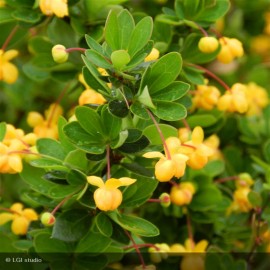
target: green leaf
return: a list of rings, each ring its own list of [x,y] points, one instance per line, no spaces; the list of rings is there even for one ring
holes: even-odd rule
[[[106,43],[110,46],[113,51],[116,50],[120,49],[120,40],[119,36],[120,28],[118,24],[118,20],[116,12],[113,10],[111,10],[107,18],[105,26],[105,39]]]
[[[49,190],[48,196],[55,199],[62,199],[66,198],[66,197],[79,192],[83,187],[84,186],[79,186],[61,185],[57,185],[53,187]]]
[[[70,246],[65,242],[61,241],[60,240],[51,238],[51,234],[46,232],[42,232],[37,235],[34,239],[34,244],[35,250],[40,256],[46,260],[51,261],[60,260],[58,259],[64,258],[66,258],[65,259],[69,257],[72,251]]]
[[[53,227],[52,236],[53,239],[57,239],[61,240],[65,242],[74,242],[79,240],[88,232],[90,224],[91,224],[91,219],[87,210],[79,209],[73,209],[65,212],[57,216],[56,221]]]
[[[79,171],[75,170],[71,170],[68,174],[66,179],[69,184],[75,186],[81,185],[79,186],[81,186],[86,184],[87,182],[86,175]]]
[[[201,71],[197,69],[192,67],[184,66],[182,70],[181,75],[183,75],[184,79],[185,77],[187,81],[193,84],[201,85],[204,84],[204,76],[202,75],[202,71]]]
[[[186,83],[180,81],[176,81],[172,83],[165,88],[151,95],[152,99],[156,100],[165,101],[174,101],[184,96],[188,91],[190,87],[190,85]]]
[[[126,188],[124,192],[123,193],[123,201],[121,205],[121,207],[137,207],[145,203],[153,194],[158,184],[158,181],[152,178],[143,176],[140,176],[137,174],[132,173],[131,177],[137,179],[137,181],[132,185],[137,187],[136,188],[134,194],[132,186]],[[130,195],[130,191],[132,192]]]
[[[126,153],[134,153],[142,151],[145,148],[149,145],[149,141],[145,136],[141,136],[137,141],[129,143],[125,143],[120,147],[119,148],[118,147],[119,151]]]
[[[50,169],[61,170],[66,170],[68,169],[64,166],[63,165],[61,161],[53,158],[38,158],[40,159],[35,159],[31,161],[30,162],[31,165],[35,167],[42,168]]]
[[[225,266],[222,264],[221,257],[222,256],[221,254],[211,253],[207,253],[205,260],[205,269],[208,270],[226,270]]]
[[[147,70],[145,72],[142,78],[140,89],[143,89],[147,84],[150,95],[152,95],[155,93],[171,84],[177,77],[179,74],[181,70],[182,64],[182,59],[179,53],[175,52],[171,52],[163,56],[158,60],[151,66],[149,66]]]
[[[90,36],[86,34],[85,37],[87,43],[89,47],[93,50],[94,50],[100,54],[103,55],[103,49],[101,45],[94,39]]]
[[[264,143],[263,148],[263,153],[266,160],[266,161],[270,162],[270,140],[268,140]]]
[[[121,118],[116,117],[112,114],[110,112],[107,105],[102,108],[101,117],[102,123],[104,127],[104,135],[105,133],[107,138],[108,137],[110,141],[112,141],[117,138],[119,134],[121,131],[122,122]]]
[[[163,144],[159,134],[155,125],[154,124],[149,126],[144,129],[143,133],[149,140],[152,145],[159,145]],[[169,137],[177,137],[178,135],[178,130],[172,126],[170,125],[163,124],[159,124],[159,127],[165,139]]]
[[[262,205],[262,199],[261,195],[258,192],[252,191],[251,190],[248,194],[248,198],[249,202],[253,205],[251,206],[257,207],[261,207]]]
[[[14,17],[12,15],[12,11],[14,10],[2,7],[0,10],[0,24],[4,24],[6,23],[15,21]]]
[[[85,54],[88,60],[94,64],[98,67],[105,68],[103,69],[108,69],[112,68],[112,65],[110,64],[108,59],[104,59],[106,58],[101,54],[93,50],[86,50]]]
[[[139,21],[139,22],[135,27],[130,38],[128,48],[128,52],[131,57],[131,58],[146,45],[151,37],[153,28],[153,22],[151,17],[146,17]]]
[[[118,14],[118,20],[119,30],[118,34],[119,38],[119,49],[127,49],[129,45],[130,41],[135,25],[134,19],[133,18],[131,14],[125,9]]]
[[[21,175],[22,179],[28,184],[30,188],[36,191],[41,194],[46,195],[48,195],[52,187],[58,187],[58,185],[49,181],[43,180],[44,170],[36,168],[27,164],[24,164],[24,168],[20,175]]]
[[[140,118],[147,120],[150,118],[144,106],[138,102],[136,102],[131,105],[130,109],[132,113]]]
[[[29,49],[31,52],[36,54],[41,53],[51,53],[51,48],[52,50],[53,45],[46,37],[40,36],[35,36],[31,38],[28,43]]]
[[[148,88],[146,85],[141,92],[138,97],[138,101],[142,104],[150,108],[155,109],[155,107],[153,103],[149,94]]]
[[[101,118],[98,113],[94,110],[88,107],[82,106],[80,106],[75,109],[75,114],[78,121],[84,130],[93,136],[102,136],[103,133],[104,135],[104,128],[101,121]]]
[[[6,133],[6,123],[5,122],[1,122],[0,125],[0,141],[3,141],[4,138]]]
[[[200,114],[192,115],[188,117],[186,119],[188,123],[191,128],[198,126],[204,127],[208,127],[214,125],[219,119],[212,114],[208,113],[203,113],[205,114]]]
[[[84,62],[86,65],[86,67],[83,67],[82,71],[83,75],[84,78],[86,82],[92,89],[97,90],[101,90],[107,92],[108,92],[108,88],[104,82],[100,79],[99,78],[100,74],[94,65],[83,55],[82,54],[82,58]]]
[[[203,169],[204,172],[208,175],[212,177],[215,177],[219,175],[224,172],[225,166],[225,164],[223,160],[210,160]]]
[[[113,149],[114,149],[118,148],[122,146],[126,140],[128,136],[128,131],[126,130],[124,130],[120,132],[117,138],[110,143],[110,147]]]
[[[95,254],[101,253],[108,248],[108,247],[111,243],[111,239],[99,233],[95,233],[91,231],[89,231],[80,241],[77,246],[75,252],[79,253],[81,252],[86,253],[90,253]]]
[[[108,107],[109,111],[114,115],[118,117],[124,118],[125,117],[128,115],[129,111],[127,107],[127,105],[125,101],[115,100],[113,100],[109,102]]]
[[[175,121],[180,120],[186,117],[187,113],[187,111],[185,107],[181,104],[176,103],[172,102],[162,101],[158,101],[153,103],[156,105],[156,109],[154,111],[152,108],[153,113],[161,119],[163,120],[170,121]]]
[[[97,154],[101,154],[103,153],[105,149],[105,145],[102,137],[100,136],[95,136],[88,133],[81,127],[79,123],[75,121],[70,123],[65,126],[63,130],[65,134],[76,147],[90,153]]]
[[[198,192],[199,193],[195,193],[192,201],[190,205],[190,209],[192,209],[194,211],[207,211],[216,207],[222,199],[221,193],[217,187],[210,185],[206,185],[208,186],[201,187]]]
[[[85,171],[87,170],[88,162],[86,157],[86,153],[78,149],[77,149],[68,153],[64,161],[64,164],[68,166],[68,167],[75,168],[80,170]]]
[[[154,225],[148,221],[144,219],[138,217],[125,215],[123,214],[119,214],[115,212],[108,212],[107,215],[115,222],[123,228],[135,234],[146,237],[153,237],[159,235],[159,229]]]
[[[102,212],[98,214],[95,219],[95,224],[102,235],[109,237],[111,237],[113,230],[113,228],[110,219]]]
[[[33,24],[39,22],[41,18],[41,15],[35,11],[30,9],[22,8],[15,10],[12,14],[12,15],[16,20],[24,22]]]
[[[63,149],[63,148],[59,142],[53,139],[47,138],[42,138],[37,141],[37,148],[39,153],[46,156],[55,158],[56,159],[60,160],[64,160],[64,159],[66,155]]]

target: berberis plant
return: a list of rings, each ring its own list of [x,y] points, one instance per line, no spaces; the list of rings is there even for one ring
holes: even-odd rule
[[[269,88],[270,8],[269,1],[189,0],[162,1],[156,0],[127,1],[123,0],[0,0],[1,48],[0,52],[1,108],[0,139],[1,206],[0,211],[0,269],[94,269],[135,269],[226,270],[269,269],[270,235],[270,121]]]

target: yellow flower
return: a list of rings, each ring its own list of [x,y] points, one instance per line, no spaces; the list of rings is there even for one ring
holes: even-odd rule
[[[158,162],[156,163],[155,168],[155,173],[156,179],[160,181],[161,182],[166,182],[171,180],[174,176],[178,178],[179,178],[184,175],[186,166],[186,163],[188,159],[188,157],[178,151],[181,145],[180,140],[176,137],[170,137],[165,140],[169,152],[168,154],[165,147],[164,151],[165,149],[165,155],[158,151],[148,152],[143,155],[143,157],[148,158],[160,158]]]
[[[0,7],[4,7],[5,5],[6,4],[4,0],[0,0]]]
[[[67,0],[40,0],[39,5],[41,12],[47,16],[52,16],[53,14],[61,18],[69,15],[68,10]]]
[[[118,188],[118,187],[123,186],[127,186],[132,184],[137,181],[136,180],[136,179],[129,178],[127,177],[123,177],[119,179],[112,178],[108,179],[105,183],[103,182],[102,178],[95,176],[88,176],[87,179],[88,183],[95,186],[98,186],[99,188],[95,190],[94,195],[94,200],[97,207],[98,208],[103,211],[110,211],[114,210],[118,208],[122,202],[122,193]]]
[[[249,106],[248,99],[246,94],[247,90],[245,85],[239,83],[235,83],[232,87],[230,91],[226,91],[224,95],[223,95],[219,98],[217,106],[219,110],[223,111],[234,112],[244,113],[247,112]]]
[[[179,244],[175,244],[170,247],[170,251],[172,254],[175,253],[179,253],[184,256],[182,260],[181,259],[180,268],[182,270],[191,270],[189,269],[196,270],[204,270],[204,254],[208,245],[208,243],[206,240],[202,240],[196,244],[189,239],[187,239],[184,245]]]
[[[16,50],[9,50],[5,52],[2,50],[0,50],[0,80],[4,81],[9,84],[11,84],[15,82],[17,80],[18,76],[18,70],[16,66],[13,64],[9,62],[18,55],[18,51]]]
[[[195,192],[196,191],[194,186],[192,183],[188,182],[182,182],[177,186],[173,186],[171,189],[170,194],[171,202],[176,205],[181,206],[190,204],[191,200],[192,202],[193,195]]]
[[[157,60],[159,58],[159,54],[160,54],[158,50],[155,48],[153,48],[150,53],[144,60],[145,62]]]
[[[31,221],[38,220],[38,216],[36,212],[32,209],[31,208],[27,208],[23,209],[23,205],[20,203],[14,203],[10,208],[10,212],[6,213],[1,213],[0,216],[0,225],[2,225],[10,221],[12,221],[11,228],[12,232],[17,235],[25,235],[27,232],[29,225]]]
[[[209,156],[213,155],[213,151],[211,148],[204,144],[204,133],[203,129],[199,126],[198,126],[193,129],[193,130],[191,134],[191,140],[185,142],[181,148],[181,151],[189,157],[187,164],[189,166],[193,169],[201,169],[207,164]]]
[[[219,148],[220,142],[220,141],[219,137],[215,134],[211,135],[211,136],[204,140],[204,144],[209,147],[213,150],[213,154],[208,157],[209,160],[222,160],[223,158],[222,152],[221,152]]]

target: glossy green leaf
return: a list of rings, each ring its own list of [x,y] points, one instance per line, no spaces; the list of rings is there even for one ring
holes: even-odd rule
[[[91,219],[87,210],[80,209],[76,209],[76,211],[72,210],[69,210],[57,216],[56,221],[53,227],[52,236],[53,239],[57,239],[61,240],[65,242],[73,242],[78,241],[88,232],[90,224],[91,224]]]
[[[152,95],[155,93],[171,84],[177,77],[179,74],[181,70],[182,64],[182,59],[179,53],[175,52],[171,52],[163,56],[152,65],[150,69],[149,67],[144,74],[142,79],[140,89],[143,89],[147,84],[150,95]]]
[[[53,139],[47,138],[42,138],[37,141],[37,148],[39,153],[46,156],[55,158],[56,159],[60,160],[64,160],[66,154],[65,153],[63,148],[59,142]]]
[[[151,96],[154,100],[167,101],[174,101],[184,96],[188,91],[190,87],[189,84],[179,81],[177,81],[172,83],[165,88],[151,95]]]
[[[14,21],[15,20],[13,16],[12,15],[12,9],[6,8],[1,8],[0,11],[0,24],[3,24]]]
[[[93,50],[86,50],[85,54],[88,60],[94,64],[98,67],[105,68],[103,69],[108,69],[112,68],[112,65],[110,63],[108,59],[107,59],[101,54]]]
[[[189,82],[193,84],[201,85],[204,84],[204,76],[202,75],[202,71],[201,71],[198,69],[192,67],[186,66],[184,66],[182,70],[181,75]]]
[[[101,118],[98,113],[94,110],[88,107],[82,106],[76,108],[75,113],[77,119],[82,128],[87,132],[93,136],[102,136],[102,135],[104,132],[104,128],[101,121]]]
[[[85,38],[88,45],[91,49],[96,51],[97,52],[102,55],[103,53],[103,49],[101,45],[94,39],[89,35],[85,35]]]
[[[210,160],[203,169],[204,172],[208,175],[212,177],[215,177],[221,174],[225,169],[225,164],[223,160]]]
[[[133,184],[136,188],[135,192],[133,194],[132,187],[132,186],[126,188],[123,194],[123,202],[121,206],[124,207],[137,207],[141,205],[147,201],[152,195],[158,184],[158,181],[153,178],[147,177],[143,177],[133,173],[131,177],[138,180]],[[132,193],[130,195],[130,188]]]
[[[86,253],[88,252],[94,254],[102,253],[103,251],[107,249],[111,242],[111,239],[99,233],[95,233],[91,231],[90,231],[81,239],[76,248],[76,252],[79,253],[83,252]]]
[[[12,16],[17,20],[22,21],[24,22],[33,24],[39,22],[41,18],[41,15],[38,13],[30,9],[22,8],[20,9],[18,9],[12,13]]]
[[[6,123],[5,122],[1,122],[0,125],[0,141],[3,141],[4,138],[6,133]]]
[[[112,50],[116,50],[120,49],[120,41],[119,34],[120,28],[118,24],[118,21],[116,12],[112,10],[109,14],[106,21],[105,28],[105,40]]]
[[[97,227],[100,233],[105,236],[110,237],[111,237],[113,229],[110,219],[103,213],[102,212],[98,214],[95,219],[95,224]]]
[[[31,165],[38,168],[42,168],[58,170],[66,170],[68,169],[64,166],[63,165],[62,161],[52,158],[38,158],[40,159],[35,159],[31,161],[30,162]]]
[[[130,38],[130,39],[128,47],[128,52],[130,55],[132,57],[145,46],[151,37],[153,28],[153,22],[151,17],[144,17],[135,27]]]
[[[125,9],[118,14],[118,15],[119,33],[118,32],[119,38],[119,49],[127,49],[129,45],[131,36],[132,36],[133,30],[135,26],[135,23],[133,18],[131,14]]]
[[[72,170],[67,174],[67,178],[66,179],[69,184],[75,186],[79,186],[77,185],[81,186],[85,185],[87,182],[86,175],[85,175],[81,172],[77,170]]]
[[[79,186],[61,185],[57,185],[51,188],[50,189],[48,195],[49,196],[52,198],[57,199],[63,199],[67,197],[67,196],[71,196],[71,195],[79,192],[83,187],[83,185]]]
[[[149,140],[151,144],[156,145],[162,144],[162,141],[155,125],[154,124],[149,126],[144,129],[143,133]],[[170,125],[163,124],[159,124],[159,127],[165,139],[169,137],[177,137],[178,135],[178,130],[172,126]]]
[[[106,136],[110,141],[114,140],[118,136],[121,131],[122,122],[121,118],[119,118],[110,113],[108,106],[104,106],[102,109],[101,116],[101,120],[104,127],[104,134],[106,134]]]
[[[129,111],[127,107],[127,105],[125,101],[115,100],[113,100],[109,102],[108,107],[109,111],[114,115],[118,117],[124,118],[125,117],[128,115]]]
[[[77,149],[68,153],[65,159],[64,158],[64,163],[66,166],[84,171],[87,169],[88,163],[85,152],[78,149]]]
[[[121,147],[117,148],[122,152],[127,153],[134,153],[142,151],[145,148],[149,145],[149,140],[144,136],[141,137],[136,141],[128,143],[124,143]]]
[[[132,104],[130,108],[131,112],[135,115],[139,117],[139,118],[146,119],[146,120],[150,118],[144,106],[138,102],[136,102]]]
[[[138,217],[125,215],[123,214],[119,214],[115,212],[108,212],[107,215],[115,222],[123,228],[135,234],[146,237],[151,237],[159,235],[159,230],[155,225],[144,219]]]
[[[95,154],[101,154],[104,152],[105,148],[104,142],[102,137],[98,136],[95,136],[88,133],[82,128],[78,122],[71,122],[65,126],[63,130],[65,134],[76,147],[85,151],[88,152]]]
[[[149,87],[145,86],[140,93],[138,97],[138,101],[142,104],[150,108],[155,109],[155,107],[149,94],[148,88]]]
[[[156,107],[156,108],[154,111],[152,108],[153,113],[161,119],[163,120],[170,121],[175,121],[180,120],[186,117],[187,113],[187,111],[185,107],[181,104],[171,102],[163,101],[158,101],[154,103]]]

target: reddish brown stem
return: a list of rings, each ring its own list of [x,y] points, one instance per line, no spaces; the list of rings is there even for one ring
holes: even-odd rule
[[[233,180],[237,180],[240,178],[237,176],[228,176],[230,177],[226,177],[218,179],[215,180],[215,183],[222,183]]]
[[[128,237],[132,243],[134,248],[135,249],[138,256],[140,260],[141,264],[144,270],[146,267],[146,266],[142,255],[137,244],[136,243],[129,232],[125,230],[125,233]]]
[[[158,251],[161,249],[159,248],[153,244],[149,244],[145,243],[146,244],[137,244],[137,247],[140,248],[148,247],[152,247],[156,249]],[[134,248],[134,245],[129,245],[131,246],[127,246],[123,247],[123,249],[127,249]]]
[[[181,146],[187,147],[191,148],[195,150],[198,149],[196,147],[188,144],[182,143],[181,142]]]
[[[171,157],[169,149],[166,143],[166,141],[162,132],[159,126],[159,125],[154,117],[151,112],[147,109],[146,110],[148,114],[152,120],[154,124],[155,125],[161,139],[164,147],[165,153],[168,159],[171,160]]]
[[[21,214],[17,212],[8,208],[6,208],[0,207],[0,211],[3,211],[8,212],[14,214],[20,215]]]
[[[201,27],[198,23],[194,22],[195,24],[203,35],[206,37],[210,36],[208,34],[204,29],[204,28]]]
[[[191,248],[194,249],[195,245],[194,246],[194,242],[191,223],[190,217],[188,212],[187,214],[187,222],[188,236],[190,240],[191,244]]]
[[[162,203],[164,201],[160,199],[148,199],[147,202],[160,203]]]
[[[230,87],[222,80],[217,76],[213,73],[207,69],[201,66],[194,64],[189,63],[186,65],[192,66],[201,70],[204,71],[204,72],[215,80],[228,91],[231,91]]]
[[[169,181],[169,183],[173,186],[178,187],[178,184],[177,183],[173,181]]]
[[[19,27],[17,24],[12,30],[2,46],[1,50],[2,48],[3,52],[7,47],[9,43],[17,31]]]
[[[57,212],[60,207],[73,196],[74,193],[70,195],[65,198],[55,207],[51,213],[53,215]]]
[[[189,129],[187,130],[191,131],[191,129],[186,119],[183,119],[182,121],[186,129]]]
[[[65,50],[65,51],[69,53],[75,51],[79,51],[85,53],[86,49],[85,48],[73,47],[74,48],[69,48]]]

